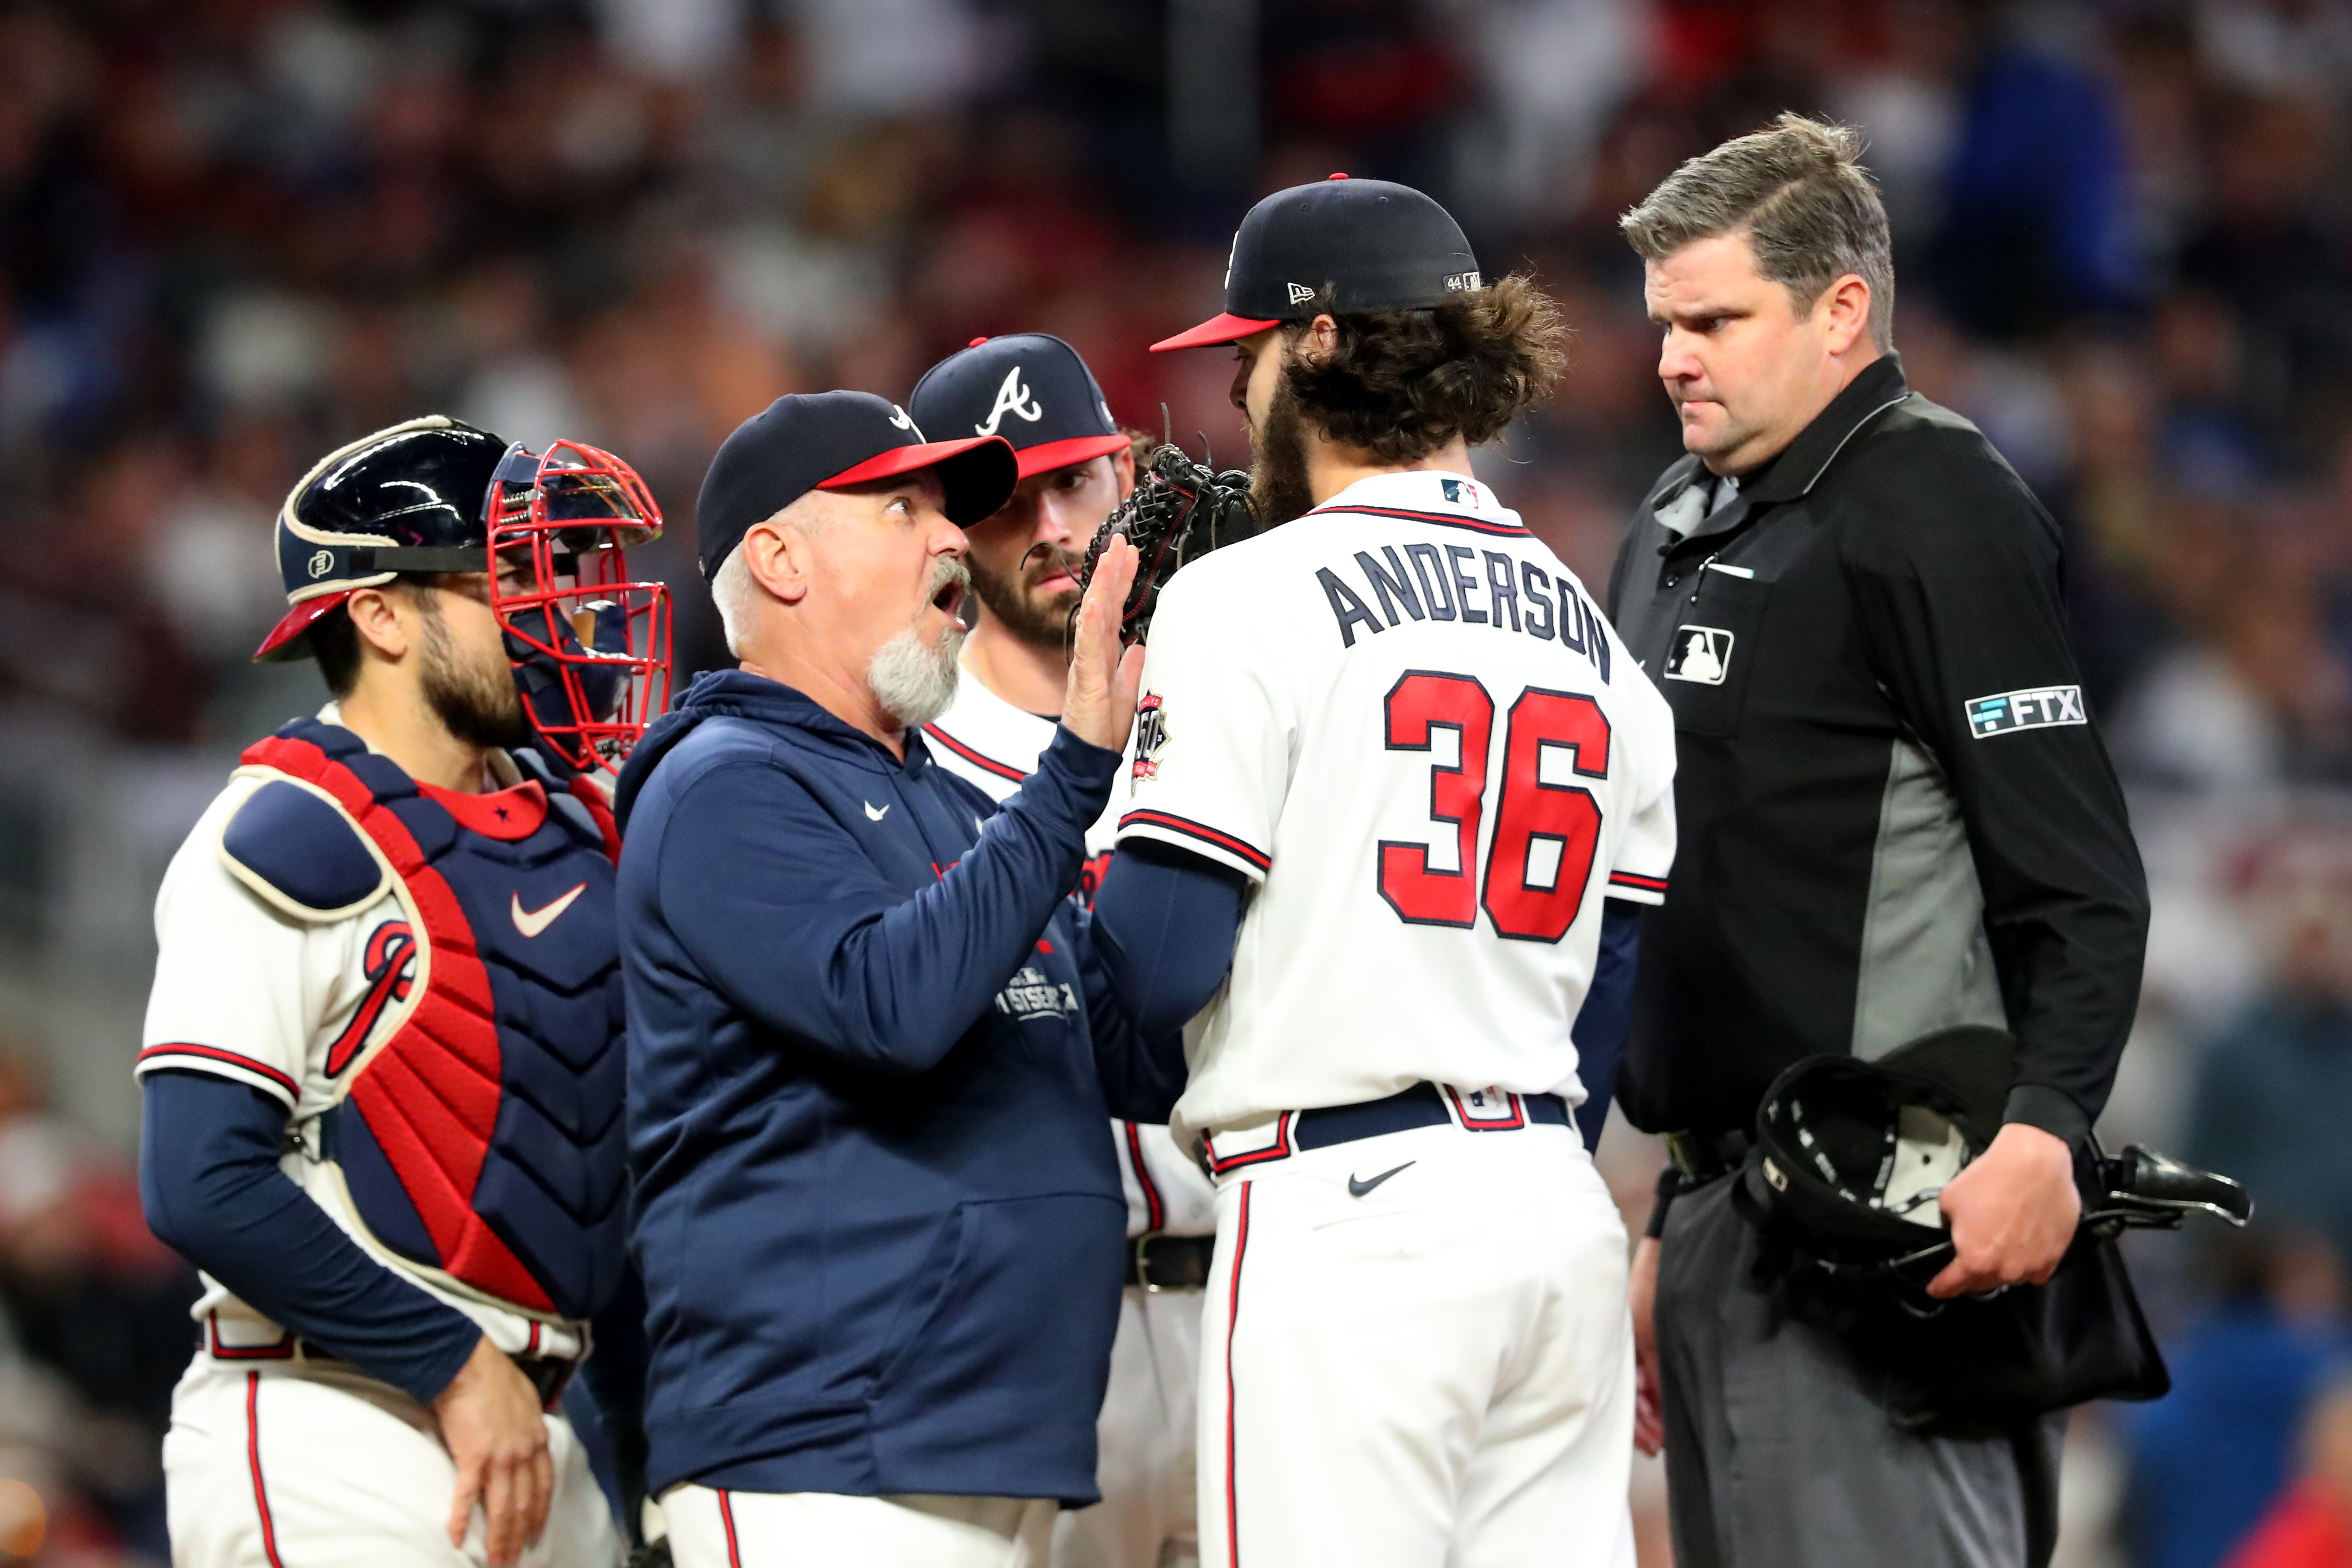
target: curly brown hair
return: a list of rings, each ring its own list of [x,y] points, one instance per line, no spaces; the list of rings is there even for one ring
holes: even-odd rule
[[[1284,329],[1295,349],[1284,374],[1302,411],[1334,443],[1368,451],[1383,463],[1412,462],[1459,436],[1474,447],[1496,437],[1519,411],[1549,396],[1565,366],[1570,331],[1556,302],[1526,274],[1515,274],[1430,308],[1334,317],[1339,334],[1335,350],[1318,361],[1299,357],[1294,347],[1326,305],[1328,290],[1310,304],[1308,317]]]

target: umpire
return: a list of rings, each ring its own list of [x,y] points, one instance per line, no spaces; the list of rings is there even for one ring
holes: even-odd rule
[[[1668,903],[1648,919],[1620,1099],[1634,1125],[1668,1134],[1674,1156],[1631,1288],[1643,1395],[1638,1442],[1665,1448],[1676,1559],[1685,1568],[2044,1563],[2054,1542],[2058,1426],[2048,1420],[1898,1427],[1885,1415],[1885,1385],[1836,1332],[1791,1317],[1782,1283],[1756,1277],[1758,1237],[1733,1205],[1731,1180],[1764,1090],[1783,1067],[1818,1052],[1873,1057],[1947,1025],[2006,1026],[2020,1039],[2019,1074],[1997,1140],[1941,1194],[1956,1258],[1929,1288],[1942,1298],[2049,1278],[2077,1227],[2073,1156],[2106,1098],[2137,1002],[2147,914],[2144,877],[2112,766],[2086,713],[2062,613],[2059,532],[2027,487],[1969,422],[1909,391],[1890,342],[1894,285],[1887,221],[1850,130],[1789,116],[1685,163],[1622,219],[1663,342],[1659,370],[1687,448],[1643,503],[1614,565],[1609,607],[1625,642],[1668,698],[1677,718],[1680,843]]]

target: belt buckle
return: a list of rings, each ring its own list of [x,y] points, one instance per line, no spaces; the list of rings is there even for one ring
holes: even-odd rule
[[[1155,1283],[1152,1279],[1149,1260],[1149,1245],[1167,1234],[1159,1230],[1148,1230],[1136,1237],[1133,1247],[1138,1282],[1148,1294],[1164,1293],[1170,1288]]]

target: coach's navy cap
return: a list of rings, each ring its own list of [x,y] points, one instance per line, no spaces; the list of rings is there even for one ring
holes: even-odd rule
[[[944,435],[1002,436],[1015,447],[1022,479],[1113,453],[1129,445],[1111,416],[1098,384],[1076,350],[1058,338],[1039,332],[973,340],[970,346],[932,366],[917,384],[909,400],[909,413],[924,429]]]
[[[737,427],[715,454],[700,489],[697,515],[698,553],[704,577],[709,580],[751,528],[813,489],[846,488],[926,468],[937,471],[945,493],[945,515],[961,526],[982,520],[1005,503],[1017,483],[1017,463],[1010,444],[999,437],[982,436],[931,442],[904,411],[881,397],[860,391],[785,395]]]
[[[1467,238],[1452,216],[1433,198],[1402,184],[1334,174],[1325,181],[1285,189],[1263,199],[1247,213],[1235,235],[1227,269],[1225,311],[1191,330],[1151,345],[1155,352],[1232,342],[1287,321],[1308,319],[1318,292],[1331,289],[1328,310],[1339,315],[1433,307],[1453,294],[1480,289],[1484,283]]]

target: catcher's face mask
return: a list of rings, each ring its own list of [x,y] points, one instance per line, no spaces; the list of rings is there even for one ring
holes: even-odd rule
[[[640,477],[625,461],[590,446],[562,439],[538,457],[518,443],[509,450],[493,480],[486,508],[493,572],[492,602],[530,720],[551,763],[560,770],[616,772],[647,724],[667,705],[672,661],[670,608],[666,585],[631,578],[625,551],[660,537],[662,516]]]

